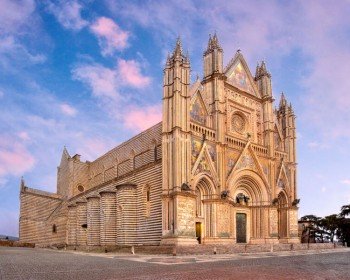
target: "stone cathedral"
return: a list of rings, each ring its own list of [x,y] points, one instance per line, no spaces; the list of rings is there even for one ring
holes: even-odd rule
[[[270,75],[264,62],[259,63],[253,76],[239,50],[225,68],[223,64],[223,52],[216,35],[210,38],[203,56],[204,71],[203,78],[190,83],[190,60],[183,52],[179,39],[176,44],[174,51],[167,59],[164,71],[163,90],[163,112],[162,121],[104,154],[92,162],[80,160],[80,155],[71,156],[65,148],[57,172],[57,193],[50,193],[27,187],[22,180],[20,192],[20,240],[44,246],[58,244],[86,248],[97,246],[225,244],[245,243],[252,244],[279,243],[298,243],[297,213],[298,207],[296,184],[296,135],[295,116],[292,108],[282,93],[278,106],[274,106]]]

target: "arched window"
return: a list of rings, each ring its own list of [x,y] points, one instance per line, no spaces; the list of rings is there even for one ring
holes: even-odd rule
[[[52,233],[57,233],[57,228],[56,224],[53,224],[52,229]]]

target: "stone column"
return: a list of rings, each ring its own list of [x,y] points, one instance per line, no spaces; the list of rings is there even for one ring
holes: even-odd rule
[[[86,201],[78,201],[77,204],[77,245],[80,246],[86,246],[87,244],[87,205]]]
[[[77,208],[75,204],[71,204],[73,205],[68,205],[68,220],[67,224],[68,228],[68,239],[67,241],[68,245],[73,246],[77,245],[76,244],[76,237],[77,219]]]
[[[100,235],[101,237],[100,242],[102,246],[111,246],[116,245],[116,238],[117,234],[116,229],[116,195],[115,191],[100,191],[101,198],[100,203]]]
[[[288,242],[291,243],[300,243],[300,240],[298,236],[298,208],[296,207],[291,207],[288,212],[289,212],[289,238]]]
[[[100,197],[98,196],[89,196],[91,197],[87,197],[87,245],[90,246],[99,246],[100,244]]]
[[[277,241],[278,235],[278,211],[276,207],[271,207],[269,210],[269,237],[272,239],[276,239]]]

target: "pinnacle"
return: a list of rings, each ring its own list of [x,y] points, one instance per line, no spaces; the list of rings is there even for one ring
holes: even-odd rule
[[[181,56],[182,56],[182,45],[180,35],[177,39],[175,48],[174,53],[174,57]]]
[[[279,106],[281,109],[281,107],[285,107],[287,104],[287,103],[284,93],[282,92],[281,94]]]
[[[215,49],[217,49],[221,51],[222,51],[222,49],[219,42],[218,37],[215,31],[213,38],[210,33],[209,36],[208,45],[206,51],[204,52],[204,56],[205,55],[211,52]]]

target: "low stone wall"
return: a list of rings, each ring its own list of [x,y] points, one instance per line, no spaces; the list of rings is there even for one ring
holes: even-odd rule
[[[0,240],[0,246],[7,247],[25,247],[34,248],[35,246],[35,244],[31,243],[22,242],[18,241],[2,240]]]
[[[66,250],[74,250],[90,252],[98,252],[102,253],[107,252],[111,252],[129,254],[150,254],[181,255],[199,255],[222,254],[234,254],[253,253],[274,252],[289,251],[312,250],[320,250],[338,248],[344,247],[340,245],[331,243],[312,243],[308,244],[304,243],[298,244],[291,244],[286,243],[282,244],[243,244],[221,245],[214,245],[210,244],[204,245],[180,246],[163,245],[157,246],[106,246],[108,247],[100,246],[67,246]]]

